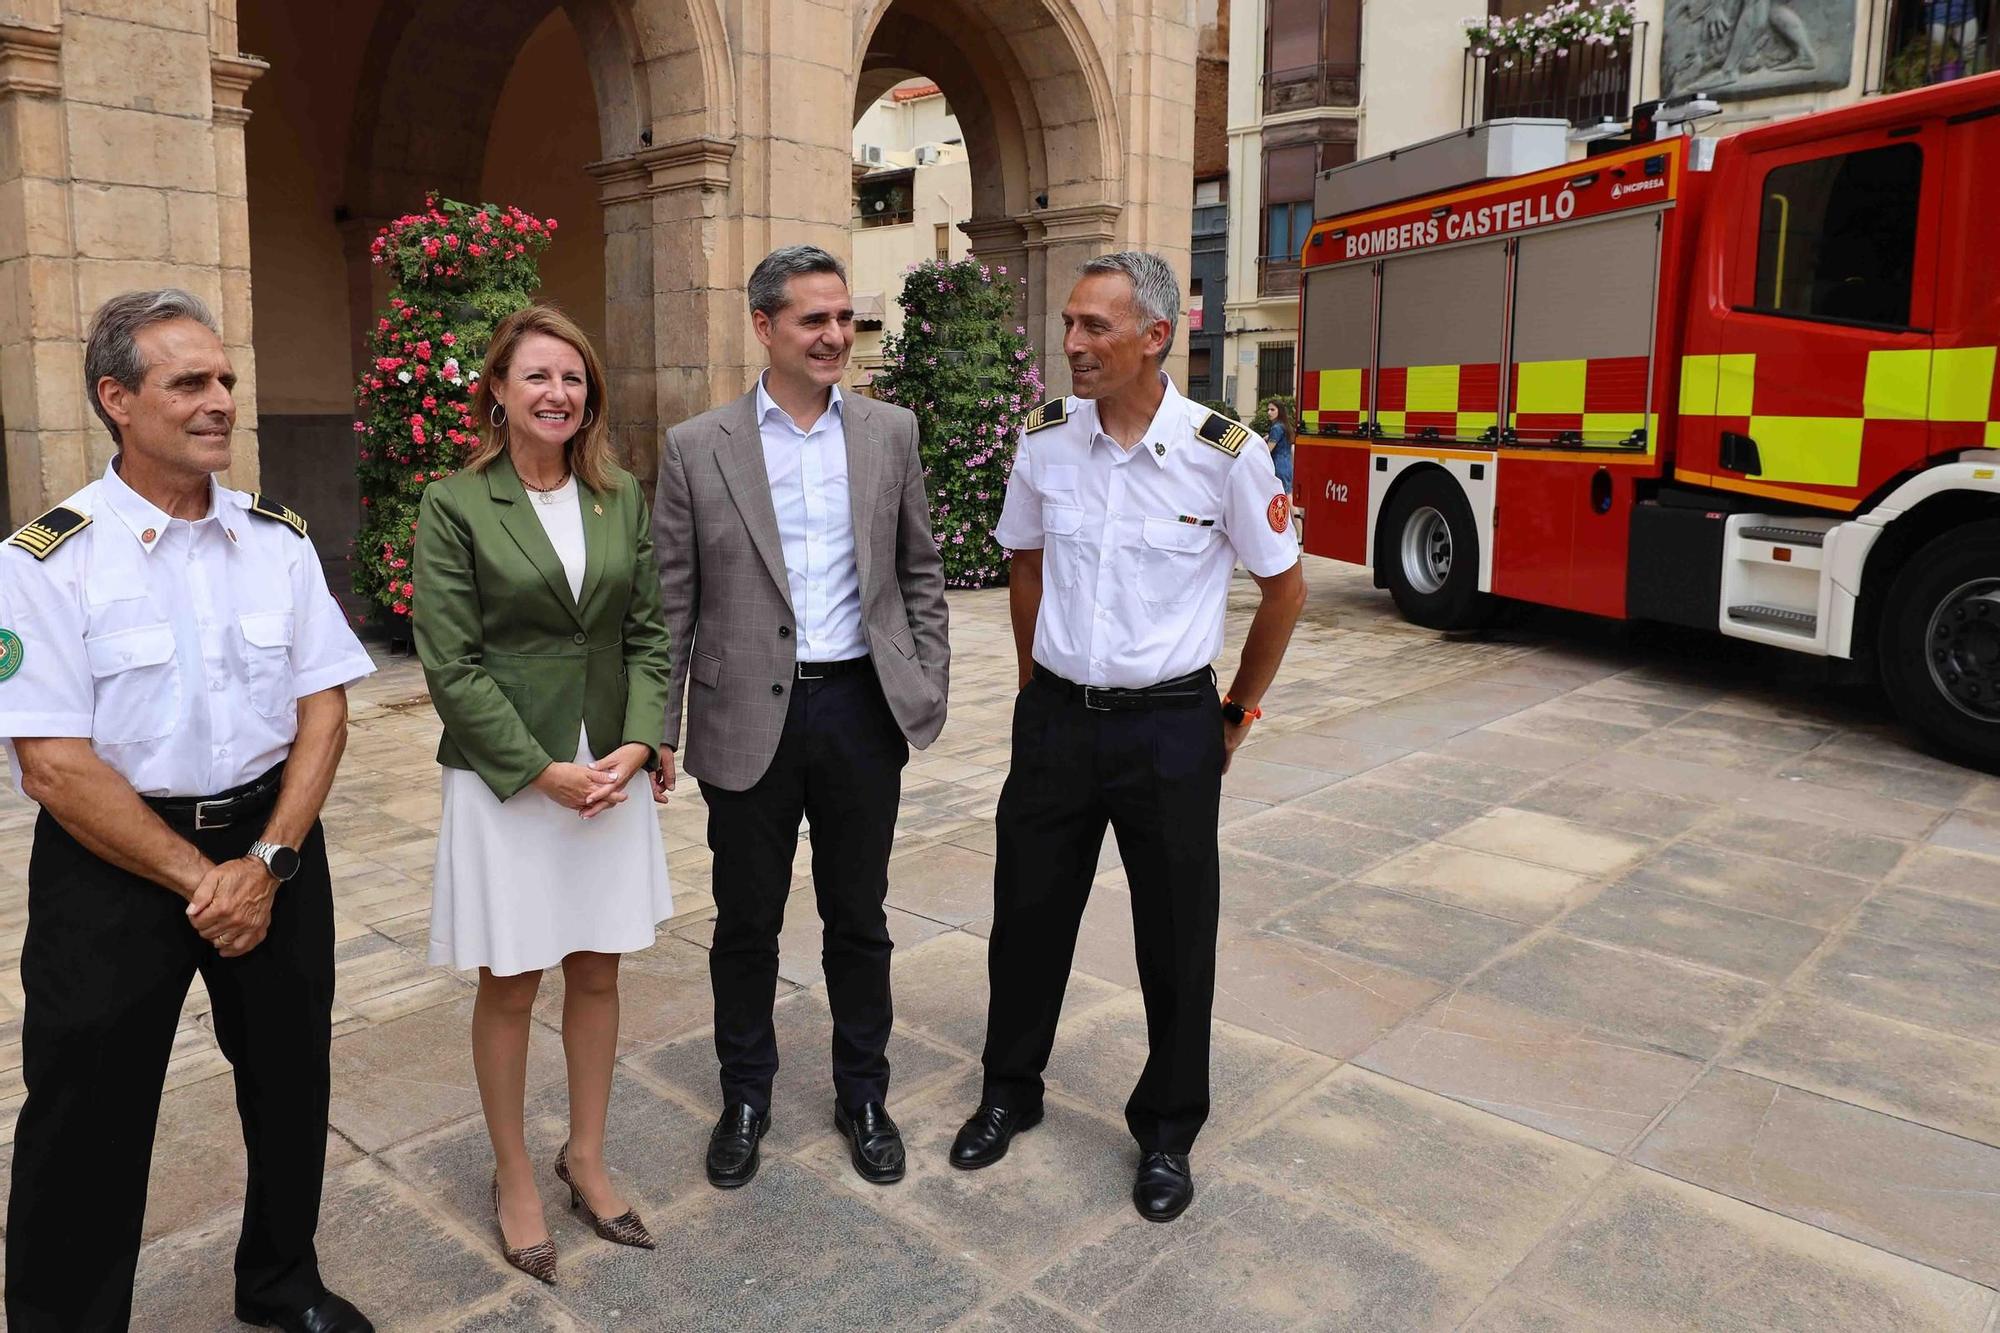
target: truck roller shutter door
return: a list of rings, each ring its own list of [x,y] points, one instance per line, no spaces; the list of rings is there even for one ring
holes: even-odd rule
[[[1659,217],[1651,213],[1521,237],[1517,257],[1510,423],[1523,443],[1633,449],[1643,429],[1646,450],[1656,447],[1658,433],[1649,417],[1649,368],[1654,332]]]
[[[1375,333],[1375,265],[1363,263],[1338,269],[1309,270],[1305,277],[1304,322],[1300,345],[1301,395],[1297,406],[1301,427],[1309,433],[1355,435],[1369,419]]]
[[[1381,337],[1378,378],[1374,399],[1375,419],[1384,437],[1479,442],[1497,428],[1507,272],[1504,242],[1387,258],[1383,263]]]

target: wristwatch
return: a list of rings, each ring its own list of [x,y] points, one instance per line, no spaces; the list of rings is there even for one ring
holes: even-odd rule
[[[264,863],[271,874],[280,882],[290,881],[300,869],[301,857],[297,850],[284,845],[258,840],[248,848],[246,855]]]
[[[1247,708],[1232,699],[1225,698],[1221,705],[1221,712],[1224,719],[1230,726],[1243,726],[1246,721],[1260,719],[1263,715],[1261,708]]]

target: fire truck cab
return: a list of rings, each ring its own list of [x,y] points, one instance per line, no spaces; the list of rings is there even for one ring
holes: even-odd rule
[[[1639,122],[1625,145],[1570,163],[1562,122],[1500,121],[1322,174],[1302,265],[1296,484],[1308,552],[1369,566],[1408,619],[1435,628],[1469,628],[1500,598],[1684,625],[1873,667],[1906,719],[1958,754],[2000,764],[2000,225],[2000,73],[1874,100],[1721,138],[1661,137]]]

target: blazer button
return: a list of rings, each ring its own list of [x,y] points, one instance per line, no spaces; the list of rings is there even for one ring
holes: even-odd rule
[[[789,626],[780,625],[778,632],[781,638],[789,638],[792,632]]]
[[[587,636],[584,632],[578,631],[573,636],[573,642],[579,645],[584,645],[587,641]]]
[[[771,688],[774,695],[782,695],[784,691],[784,686],[780,683],[774,683]]]

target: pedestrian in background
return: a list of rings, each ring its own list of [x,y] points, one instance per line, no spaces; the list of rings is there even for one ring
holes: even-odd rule
[[[189,292],[167,289],[116,295],[93,315],[84,352],[85,392],[118,451],[101,477],[0,544],[0,722],[21,793],[40,806],[28,872],[28,920],[21,953],[23,1102],[15,1132],[7,1227],[6,1314],[14,1333],[70,1333],[127,1328],[163,1083],[184,999],[195,974],[203,976],[217,1042],[232,1067],[249,1168],[233,1290],[238,1320],[305,1333],[370,1333],[372,1323],[322,1283],[315,1246],[327,1136],[334,930],[330,874],[319,816],[347,739],[346,687],[374,669],[327,588],[304,518],[273,500],[220,486],[214,476],[230,466],[236,377],[209,309]]]
[[[553,1168],[598,1234],[620,1244],[652,1248],[654,1239],[611,1180],[605,1158],[605,1126],[617,1048],[619,955],[649,947],[672,906],[661,832],[651,800],[628,801],[627,783],[656,764],[667,690],[668,654],[643,492],[633,477],[612,463],[601,363],[581,329],[551,306],[533,306],[505,317],[494,331],[471,407],[481,438],[461,471],[425,489],[416,539],[413,640],[445,731],[438,750],[444,798],[435,863],[429,961],[480,972],[472,1023],[473,1061],[495,1159],[493,1203],[505,1258],[540,1281],[554,1281],[556,1263],[525,1143],[524,1098],[531,1014],[544,968],[562,966],[570,1132]]]
[[[1183,398],[1160,366],[1173,342],[1181,292],[1167,262],[1147,252],[1121,252],[1086,262],[1061,316],[1075,395],[1041,405],[1025,425],[995,538],[1012,553],[1009,599],[1021,688],[1015,704],[1010,767],[996,814],[995,916],[989,942],[990,997],[981,1100],[949,1150],[953,1166],[975,1170],[1000,1160],[1014,1134],[1041,1120],[1044,1082],[1080,924],[1108,825],[1116,836],[1129,882],[1150,1055],[1124,1111],[1141,1153],[1131,1198],[1142,1218],[1167,1223],[1187,1209],[1194,1190],[1188,1155],[1209,1111],[1208,1066],[1220,892],[1218,834],[1221,779],[1273,680],[1306,597],[1285,496],[1266,452],[1245,427]],[[1228,694],[1218,700],[1212,663],[1221,649],[1231,572],[1240,558],[1262,595]]]
[[[685,769],[699,780],[707,811],[717,917],[710,959],[723,1111],[711,1135],[704,1168],[716,1188],[740,1188],[756,1174],[779,1057],[773,1019],[779,945],[802,817],[810,823],[812,886],[824,928],[823,960],[832,1019],[833,1118],[861,1178],[886,1185],[905,1174],[904,1143],[888,1111],[891,941],[885,911],[889,860],[908,750],[934,741],[945,720],[949,650],[942,564],[932,533],[916,418],[906,408],[840,392],[853,342],[853,306],[842,265],[822,248],[793,244],[759,261],[746,284],[753,330],[769,361],[750,393],[668,430],[660,464],[654,519],[664,604],[674,646],[666,747],[655,785],[672,787],[683,691],[687,702]]]
[[[1289,500],[1294,490],[1293,465],[1293,429],[1289,410],[1282,399],[1274,399],[1266,404],[1267,427],[1265,435],[1275,473]]]

